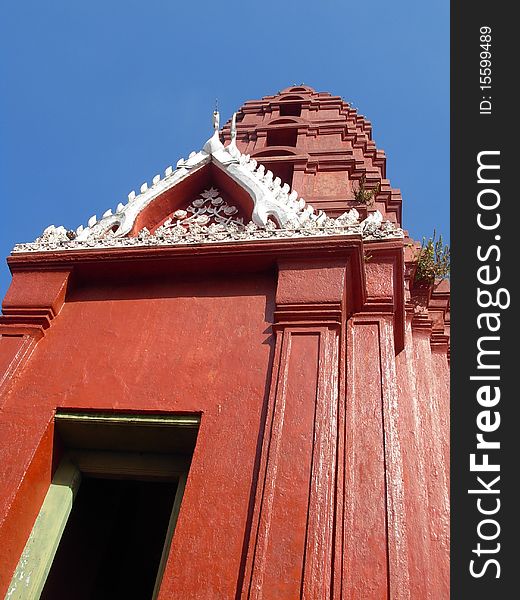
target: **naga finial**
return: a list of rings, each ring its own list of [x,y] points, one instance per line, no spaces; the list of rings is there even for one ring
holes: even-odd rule
[[[224,147],[220,139],[219,125],[220,123],[220,113],[219,115],[217,100],[215,103],[215,109],[213,112],[213,126],[214,130],[213,134],[209,140],[205,144],[203,148],[206,153],[211,154],[216,151],[224,148]]]
[[[215,108],[213,112],[213,126],[214,130],[218,130],[219,128],[220,117],[218,109],[218,99],[216,99],[215,102]]]

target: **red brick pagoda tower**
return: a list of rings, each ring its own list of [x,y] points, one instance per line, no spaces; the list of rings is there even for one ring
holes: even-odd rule
[[[0,319],[0,589],[7,598],[146,598],[194,600],[344,600],[440,600],[449,598],[449,541],[448,492],[449,288],[446,282],[416,282],[417,248],[401,229],[401,195],[386,179],[386,158],[371,139],[371,124],[339,97],[301,85],[245,104],[220,131],[218,113],[214,114],[214,134],[203,147],[128,195],[128,200],[74,231],[51,225],[36,241],[17,245],[8,259],[13,276]]]

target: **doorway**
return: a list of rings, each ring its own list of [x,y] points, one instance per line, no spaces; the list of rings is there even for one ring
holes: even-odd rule
[[[79,489],[41,596],[41,600],[54,600],[72,598],[79,600],[106,600],[113,599],[142,600],[152,598],[177,486],[177,482],[137,481],[133,480],[84,477]]]
[[[9,600],[105,600],[154,600],[158,595],[177,520],[201,418],[196,415],[133,415],[58,413],[55,418],[56,446],[59,450],[59,464],[12,580],[8,593]]]

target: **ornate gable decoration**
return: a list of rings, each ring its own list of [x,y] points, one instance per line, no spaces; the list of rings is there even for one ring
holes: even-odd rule
[[[226,147],[222,144],[219,134],[219,113],[215,111],[213,120],[214,132],[201,151],[191,153],[187,160],[179,159],[175,169],[168,167],[163,176],[155,175],[150,188],[146,182],[141,186],[140,193],[130,192],[126,206],[120,202],[114,212],[107,210],[99,221],[95,215],[89,219],[86,227],[82,226],[73,231],[51,225],[33,242],[14,245],[13,253],[163,245],[196,244],[227,241],[243,241],[273,238],[343,235],[362,235],[363,239],[403,238],[403,231],[388,221],[384,222],[379,210],[372,213],[363,221],[359,222],[359,213],[353,208],[337,218],[330,218],[322,211],[316,211],[270,171],[249,156],[240,153],[236,145],[236,122],[233,114],[231,129],[231,141]],[[237,217],[238,208],[223,201],[215,187],[205,191],[184,210],[178,210],[152,234],[145,228],[134,237],[129,235],[139,214],[158,197],[201,169],[210,162],[223,171],[244,189],[252,199],[254,208],[248,223]]]
[[[210,224],[227,225],[233,224],[240,227],[244,227],[243,218],[237,216],[239,211],[236,206],[227,204],[220,195],[218,189],[212,188],[201,193],[201,197],[194,200],[185,210],[181,209],[175,211],[170,219],[169,219],[158,229],[162,231],[166,229],[171,228],[174,224],[181,225],[185,227],[194,224],[205,226]]]

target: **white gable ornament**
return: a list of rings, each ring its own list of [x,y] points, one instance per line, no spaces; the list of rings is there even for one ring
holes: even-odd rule
[[[13,253],[124,247],[211,243],[294,237],[311,237],[346,235],[362,235],[364,239],[403,238],[403,231],[388,221],[383,222],[382,214],[378,211],[373,212],[362,223],[355,208],[336,218],[330,218],[322,211],[316,211],[269,170],[248,155],[241,154],[236,145],[236,114],[232,117],[230,142],[226,147],[221,143],[219,132],[219,114],[216,110],[213,115],[214,132],[198,153],[192,152],[187,160],[180,158],[175,169],[169,166],[162,177],[156,174],[150,187],[143,182],[139,194],[130,191],[127,204],[119,203],[114,214],[109,208],[98,221],[95,215],[90,218],[86,227],[80,226],[74,231],[51,225],[33,242],[14,245]],[[224,202],[215,188],[205,191],[185,209],[178,211],[152,234],[145,228],[135,237],[127,237],[140,213],[158,197],[198,171],[211,162],[223,171],[249,194],[253,202],[251,221],[245,225],[241,219],[234,217],[238,212],[237,208]]]

